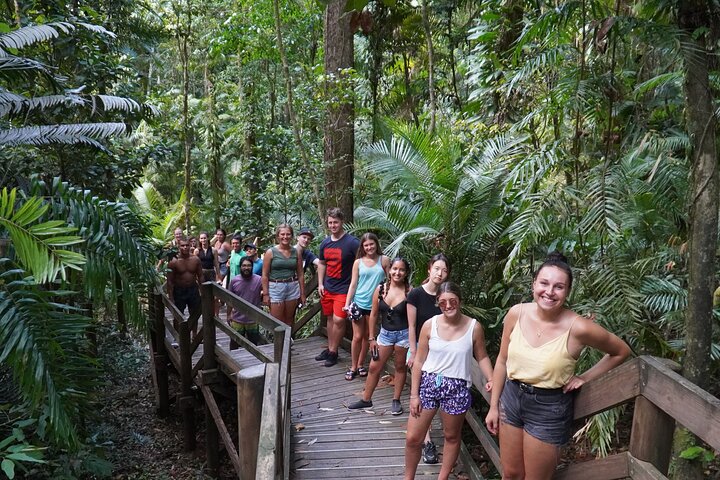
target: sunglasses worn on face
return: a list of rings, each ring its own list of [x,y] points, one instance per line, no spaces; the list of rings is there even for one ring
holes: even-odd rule
[[[444,310],[448,308],[456,308],[458,305],[458,300],[454,298],[449,298],[451,299],[444,299],[438,300],[437,305],[441,310]]]

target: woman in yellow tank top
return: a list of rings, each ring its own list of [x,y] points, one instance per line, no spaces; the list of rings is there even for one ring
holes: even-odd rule
[[[532,286],[534,302],[514,305],[505,317],[500,351],[495,365],[490,409],[485,421],[491,433],[499,434],[500,452],[504,479],[552,479],[558,460],[560,447],[568,440],[573,416],[573,393],[585,383],[621,364],[632,353],[626,343],[591,320],[577,315],[564,306],[572,286],[572,272],[564,255],[554,252],[548,257],[535,274]],[[605,356],[590,369],[578,376],[574,372],[576,360],[586,345],[605,352]]]

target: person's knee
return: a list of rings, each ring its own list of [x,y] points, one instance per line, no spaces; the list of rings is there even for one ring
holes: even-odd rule
[[[376,375],[380,376],[379,375],[384,365],[379,361],[371,361],[369,370],[369,374]]]
[[[445,430],[444,433],[444,437],[445,443],[450,444],[459,444],[459,443],[461,439],[461,432],[460,430],[454,431],[456,430],[450,430],[452,431]]]
[[[407,371],[407,367],[403,358],[401,361],[399,360],[395,362],[395,372],[396,376],[399,375],[406,375]]]
[[[406,448],[413,449],[420,449],[424,442],[424,436],[425,438],[424,432],[414,430],[412,431],[408,430],[406,438]]]

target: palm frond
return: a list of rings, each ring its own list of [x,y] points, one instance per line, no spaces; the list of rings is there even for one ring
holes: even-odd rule
[[[47,414],[49,421],[48,434],[63,447],[74,448],[80,444],[81,439],[77,431],[78,417],[88,406],[89,394],[97,384],[97,364],[84,353],[90,351],[86,334],[91,319],[81,315],[70,306],[59,302],[66,293],[42,288],[22,270],[15,267],[8,259],[0,258],[0,361],[11,368],[22,395],[37,415]]]
[[[16,253],[19,261],[36,279],[40,283],[53,282],[59,274],[65,280],[67,268],[80,270],[85,261],[85,257],[80,253],[63,248],[81,243],[84,239],[71,234],[75,232],[75,228],[67,227],[62,220],[52,220],[38,223],[38,220],[46,214],[48,207],[39,197],[31,197],[21,202],[16,202],[16,189],[9,190],[4,188],[0,197],[0,226],[7,230],[12,241],[12,246]]]
[[[79,124],[43,125],[0,130],[0,146],[34,145],[36,146],[52,144],[75,144],[80,143],[89,145],[99,149],[106,150],[97,140],[126,134],[128,129],[124,123],[85,123]]]
[[[41,42],[53,39],[59,37],[60,31],[66,34],[75,29],[73,24],[66,22],[55,22],[46,24],[26,26],[5,34],[0,35],[0,57],[7,55],[4,49],[20,49]]]

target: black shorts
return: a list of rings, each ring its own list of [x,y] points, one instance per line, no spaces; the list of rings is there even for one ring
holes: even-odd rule
[[[174,287],[173,292],[173,296],[174,302],[181,313],[184,313],[186,307],[188,308],[190,313],[194,312],[200,309],[201,301],[197,284],[190,287]]]

